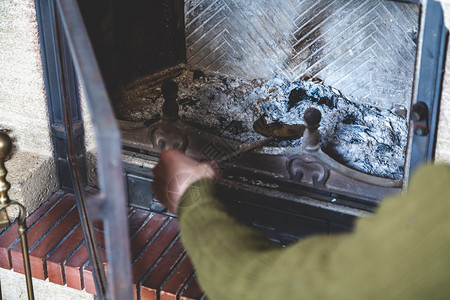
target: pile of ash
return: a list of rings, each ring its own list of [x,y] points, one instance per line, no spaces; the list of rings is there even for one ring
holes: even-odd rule
[[[381,110],[375,107],[350,101],[338,91],[315,80],[303,80],[291,82],[279,76],[269,80],[257,79],[250,80],[216,75],[206,75],[199,71],[192,71],[185,67],[173,79],[179,86],[178,99],[181,119],[192,125],[198,126],[215,134],[245,143],[252,143],[263,138],[253,130],[253,123],[264,114],[268,122],[275,121],[288,124],[304,123],[303,114],[307,108],[314,107],[322,112],[322,120],[319,129],[322,134],[322,150],[339,162],[353,169],[372,175],[394,179],[402,179],[404,170],[405,152],[407,141],[408,125],[405,110],[403,110],[404,115],[394,113],[393,110]],[[131,121],[146,121],[158,119],[163,101],[159,86],[151,83],[149,77],[147,82],[145,78],[136,85],[125,92],[118,110],[119,118]],[[297,152],[301,145],[301,139],[293,141],[285,141],[270,145],[259,151],[264,153],[283,154]]]

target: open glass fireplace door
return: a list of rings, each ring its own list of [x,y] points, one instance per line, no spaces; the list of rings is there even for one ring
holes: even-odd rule
[[[127,224],[126,197],[123,175],[120,134],[103,80],[94,55],[76,0],[36,0],[46,88],[49,103],[51,128],[54,135],[54,143],[61,188],[72,190],[75,194],[95,279],[97,292],[100,299],[132,299],[131,270]],[[438,115],[443,66],[446,46],[446,33],[441,5],[436,1],[405,1],[416,3],[421,7],[418,45],[412,102],[409,140],[405,184],[408,177],[408,172],[421,163],[433,159]],[[86,178],[86,168],[82,121],[77,78],[80,82],[87,100],[95,132],[98,148],[98,164],[100,192],[97,196],[87,197],[85,192]],[[93,229],[93,220],[103,220],[106,240],[106,250],[108,262],[108,275],[106,276]]]
[[[92,49],[76,0],[37,0],[36,4],[47,93],[49,101],[51,128],[55,138],[54,143],[61,188],[73,191],[76,197],[79,214],[99,299],[133,299],[131,275],[130,251],[129,247],[126,198],[123,176],[120,135],[105,86]],[[98,150],[99,193],[88,196],[86,192],[86,170],[84,137],[77,78],[81,84],[86,97],[94,128]],[[95,236],[93,222],[102,219],[105,236],[105,245],[108,263],[107,274]]]

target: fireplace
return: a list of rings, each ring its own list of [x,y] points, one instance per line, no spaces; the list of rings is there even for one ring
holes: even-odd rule
[[[257,121],[273,124],[305,125],[304,112],[312,106],[320,111],[321,157],[305,158],[303,138],[273,142],[251,153],[244,153],[224,166],[223,185],[228,194],[244,189],[256,194],[262,194],[278,206],[281,192],[290,207],[316,201],[315,209],[337,212],[347,216],[339,228],[350,228],[353,217],[373,211],[381,197],[400,191],[407,182],[411,162],[407,154],[411,128],[419,125],[410,123],[410,117],[415,118],[422,104],[412,106],[417,53],[420,49],[419,27],[421,8],[420,4],[391,1],[302,1],[252,2],[223,0],[210,3],[194,1],[169,1],[159,4],[124,5],[119,1],[110,1],[108,5],[92,4],[87,1],[78,1],[103,73],[121,129],[124,150],[130,160],[139,163],[125,163],[131,205],[163,211],[155,199],[149,197],[150,170],[159,153],[166,148],[177,148],[200,160],[214,159],[221,160],[246,145],[259,141],[264,137],[253,129]],[[164,119],[164,106],[172,100],[176,111],[173,122]],[[334,230],[330,220],[321,219],[321,212],[314,216],[327,233]],[[176,92],[170,97],[162,85],[169,80],[175,83]],[[297,196],[304,200],[292,202]],[[277,228],[276,222],[267,228]]]
[[[350,231],[355,218],[371,214],[384,196],[401,191],[407,184],[410,172],[419,164],[433,158],[446,31],[442,19],[428,17],[442,11],[434,1],[289,1],[217,1],[213,2],[168,0],[158,4],[146,2],[134,5],[120,1],[91,2],[79,0],[78,4],[97,59],[93,57],[74,1],[43,1],[40,5],[41,35],[47,80],[47,93],[65,97],[49,97],[59,172],[70,176],[60,176],[62,188],[73,189],[79,198],[84,199],[82,188],[86,183],[86,163],[77,84],[79,79],[90,105],[97,135],[100,188],[106,196],[79,204],[109,222],[120,219],[121,209],[106,213],[106,199],[120,202],[125,190],[110,184],[121,180],[123,163],[129,205],[167,215],[150,190],[151,172],[160,152],[167,148],[178,148],[198,160],[214,159],[223,161],[223,175],[219,185],[224,199],[232,212],[243,221],[262,230],[275,242],[286,245],[308,234]],[[276,140],[259,149],[233,156],[242,146],[262,140],[260,124],[264,130],[299,125],[306,127],[303,137],[292,140]],[[111,269],[126,267],[116,259],[126,246],[111,252]],[[118,130],[107,106],[111,103],[122,135],[122,144],[117,146]],[[48,28],[56,28],[56,39],[49,33]],[[307,113],[309,108],[316,108],[309,118]],[[50,82],[61,82],[58,87]],[[71,56],[75,63],[75,76]]]

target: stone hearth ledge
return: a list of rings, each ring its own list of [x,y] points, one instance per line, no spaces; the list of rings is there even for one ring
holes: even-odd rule
[[[9,160],[5,164],[8,171],[7,178],[11,185],[9,192],[10,199],[18,202],[24,205],[27,211],[27,215],[35,210],[53,194],[58,190],[58,183],[56,173],[54,157],[40,155],[35,153],[19,150],[13,154]],[[8,210],[9,216],[17,216],[19,211],[16,205]]]
[[[85,291],[79,291],[74,289],[49,282],[47,278],[45,281],[33,278],[34,295],[36,300],[46,300],[51,297],[54,300],[93,300],[97,298],[94,295],[90,294]],[[26,287],[25,276],[12,270],[6,270],[0,267],[0,278],[2,294],[4,300],[28,300]]]

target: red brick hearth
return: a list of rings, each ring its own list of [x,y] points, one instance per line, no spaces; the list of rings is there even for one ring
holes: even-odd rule
[[[161,300],[170,299],[206,299],[196,280],[193,267],[180,241],[178,223],[176,219],[171,217],[137,209],[129,209],[129,224],[132,261],[133,283],[135,299],[157,299],[158,294]],[[74,195],[59,191],[27,218],[29,251],[33,277],[43,280],[47,279],[51,282],[80,290],[84,289],[91,294],[96,293],[91,269],[75,202]],[[16,223],[0,233],[0,267],[6,269],[13,268],[15,272],[24,273],[21,250]],[[101,254],[106,258],[103,230],[102,224],[98,222],[95,226],[96,234]]]

